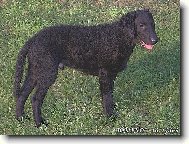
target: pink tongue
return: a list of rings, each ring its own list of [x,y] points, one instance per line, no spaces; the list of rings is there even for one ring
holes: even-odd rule
[[[150,49],[150,51],[153,47],[153,45],[149,45],[145,44],[142,40],[142,46],[146,48],[146,49]]]
[[[144,46],[146,47],[144,48],[151,49],[153,48],[153,45],[149,45],[145,44]]]

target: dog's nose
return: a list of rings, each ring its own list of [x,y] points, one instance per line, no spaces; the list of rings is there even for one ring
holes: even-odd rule
[[[153,45],[157,43],[158,42],[158,38],[153,38],[152,36],[151,41]]]

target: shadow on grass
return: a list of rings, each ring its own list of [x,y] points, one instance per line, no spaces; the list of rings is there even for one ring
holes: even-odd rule
[[[126,88],[132,89],[134,91],[151,89],[153,91],[158,91],[159,88],[165,87],[169,84],[171,80],[175,80],[174,79],[179,81],[180,75],[180,42],[178,41],[170,45],[172,46],[170,48],[166,48],[166,46],[161,46],[160,44],[160,48],[151,53],[145,53],[143,58],[138,60],[137,62],[133,60],[129,62],[128,67],[122,74],[121,72],[119,76],[117,79],[116,84],[117,82],[117,87],[121,86],[121,88],[124,92],[124,87],[127,92]]]
[[[180,42],[176,41],[175,43],[170,43],[165,45],[161,44],[159,48],[152,53],[145,53],[144,56],[137,61],[133,60],[137,58],[134,55],[134,59],[129,62],[127,70],[119,75],[116,82],[115,87],[114,96],[116,101],[118,105],[118,109],[122,116],[128,119],[131,124],[138,124],[142,126],[147,126],[156,124],[160,127],[168,127],[166,126],[174,127],[172,126],[178,127],[180,120],[179,118],[180,114],[180,52]],[[165,47],[169,44],[169,48]]]

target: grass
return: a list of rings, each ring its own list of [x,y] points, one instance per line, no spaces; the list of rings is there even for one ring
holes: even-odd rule
[[[7,135],[181,135],[180,116],[181,116],[180,93],[180,12],[178,0],[170,1],[161,0],[159,1],[148,0],[144,2],[140,1],[134,2],[130,0],[124,2],[123,0],[118,1],[112,0],[113,1],[100,0],[96,1],[88,0],[72,1],[64,0],[50,1],[18,0],[9,1],[3,0],[0,4],[0,65],[0,134]],[[155,47],[153,52],[149,53],[139,46],[136,47],[132,56],[129,61],[127,70],[119,74],[115,83],[114,98],[116,102],[119,115],[116,120],[110,119],[106,119],[102,112],[101,99],[99,95],[99,86],[97,77],[86,75],[72,69],[67,68],[63,71],[59,71],[58,78],[55,83],[50,89],[45,100],[42,111],[49,123],[48,127],[43,126],[38,129],[34,126],[30,100],[26,102],[25,110],[31,119],[21,122],[15,121],[15,100],[12,94],[13,78],[17,55],[26,40],[39,30],[47,26],[63,23],[66,24],[72,24],[95,25],[101,23],[110,22],[117,19],[123,14],[129,11],[143,7],[150,8],[154,15],[156,23],[156,30],[161,40]]]

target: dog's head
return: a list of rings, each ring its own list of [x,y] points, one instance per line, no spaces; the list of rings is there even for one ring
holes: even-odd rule
[[[152,14],[148,11],[150,10],[139,10],[131,12],[126,15],[121,19],[124,24],[125,27],[129,34],[133,39],[137,39],[144,48],[148,49],[152,49],[154,45],[158,42],[158,38],[155,31],[155,23]]]

